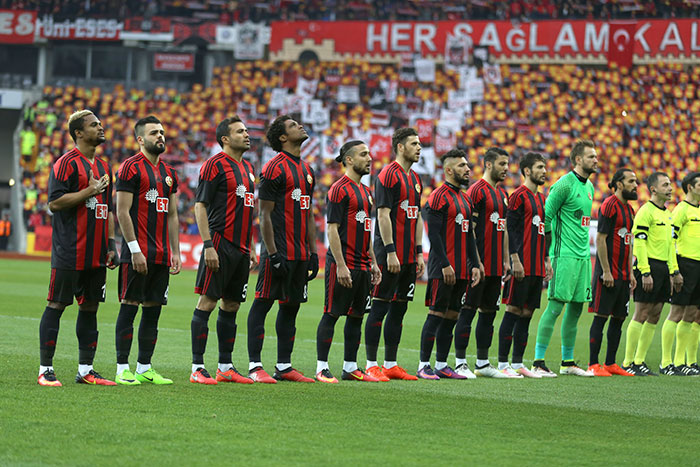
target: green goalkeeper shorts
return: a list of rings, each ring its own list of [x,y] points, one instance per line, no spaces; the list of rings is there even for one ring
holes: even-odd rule
[[[552,265],[554,272],[553,277],[548,286],[548,299],[552,299],[563,302],[587,302],[591,301],[591,261],[589,258],[583,259],[564,257],[556,257],[552,259]]]

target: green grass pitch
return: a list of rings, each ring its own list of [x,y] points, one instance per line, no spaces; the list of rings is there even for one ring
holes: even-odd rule
[[[193,294],[194,271],[185,271],[171,279],[169,302],[161,318],[159,340],[153,362],[156,369],[175,380],[174,386],[94,387],[73,384],[77,366],[77,345],[74,331],[77,309],[75,304],[64,312],[54,366],[63,388],[40,388],[36,383],[38,364],[38,325],[45,303],[50,267],[48,262],[0,259],[0,465],[36,464],[111,465],[145,463],[160,465],[245,463],[256,464],[496,464],[566,464],[589,465],[644,464],[697,465],[700,378],[592,378],[560,377],[553,380],[503,380],[390,382],[378,384],[342,382],[338,385],[282,383],[275,385],[223,385],[207,387],[190,384],[190,319],[197,297]],[[293,365],[309,376],[315,371],[315,331],[323,306],[323,282],[320,277],[310,285],[310,302],[301,306]],[[108,273],[107,300],[97,315],[101,336],[94,368],[110,379],[115,373],[114,325],[118,309],[116,294],[117,274]],[[410,371],[416,372],[420,332],[425,316],[424,285],[419,285],[405,321],[399,363]],[[246,370],[246,322],[250,299],[239,312],[234,364]],[[268,317],[263,363],[272,372],[276,353],[274,334],[275,307]],[[590,315],[585,313],[580,322],[576,355],[582,366],[587,363]],[[330,360],[331,370],[340,376],[342,357],[342,319],[337,328]],[[216,366],[215,319],[212,315],[206,365],[211,372]],[[660,329],[649,353],[649,366],[658,368],[660,356]],[[560,358],[558,329],[548,353],[548,360],[555,368]],[[538,311],[532,325],[526,359],[531,362]],[[360,348],[359,363],[364,364],[364,350]],[[136,353],[135,341],[131,362],[134,369]],[[473,338],[467,354],[475,353]],[[251,276],[250,289],[254,289],[256,276]]]

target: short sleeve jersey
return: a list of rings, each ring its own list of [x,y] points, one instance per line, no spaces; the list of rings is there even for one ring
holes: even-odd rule
[[[508,201],[508,195],[505,189],[500,186],[494,187],[485,180],[481,179],[468,188],[467,193],[471,202],[477,249],[484,267],[486,276],[499,276],[503,275],[504,251],[504,237],[506,229],[506,216]]]
[[[111,181],[105,191],[90,198],[74,207],[54,212],[52,218],[52,254],[51,258],[52,268],[72,270],[83,270],[105,266],[108,243],[108,225],[109,213],[113,211],[112,196],[113,187],[111,170],[107,162],[96,156],[92,163],[76,147],[62,156],[55,162],[50,173],[48,198],[50,202],[58,199],[65,194],[78,192],[88,187],[90,174],[98,179],[106,174]]]
[[[507,218],[507,227],[509,236],[510,254],[517,253],[523,265],[525,276],[545,277],[545,267],[546,247],[544,223],[544,212],[545,198],[540,192],[533,193],[524,183],[510,195]]]
[[[607,257],[614,280],[630,280],[630,266],[629,261],[632,244],[632,229],[634,218],[634,209],[627,203],[623,203],[615,195],[607,197],[599,208],[597,233],[606,234]],[[594,277],[600,277],[602,273],[602,267],[597,259]]]
[[[310,253],[307,243],[307,223],[313,214],[312,208],[313,192],[315,185],[314,173],[310,166],[299,158],[283,151],[266,163],[262,170],[258,195],[261,200],[273,201],[275,205],[271,217],[274,233],[275,246],[280,254],[288,260],[308,260]],[[267,250],[263,241],[260,254],[267,255]]]
[[[362,184],[358,184],[345,175],[332,185],[328,193],[327,206],[327,224],[338,224],[338,232],[340,239],[343,256],[346,266],[351,270],[369,270],[371,261],[369,253],[372,226],[371,221],[371,213],[373,201],[369,188]],[[330,249],[328,249],[327,256],[330,261],[335,261]]]
[[[132,193],[133,199],[129,212],[139,246],[148,263],[163,265],[170,265],[170,249],[168,225],[168,216],[170,197],[178,190],[178,176],[174,169],[160,159],[157,165],[151,163],[143,153],[139,152],[123,162],[117,173],[116,190]],[[126,242],[122,242],[120,262],[131,262],[131,254]]]
[[[664,207],[660,207],[649,201],[640,208],[635,217],[632,232],[634,237],[633,252],[636,259],[636,267],[642,274],[650,272],[649,259],[655,259],[668,263],[669,272],[677,271],[677,263],[675,247],[673,240],[673,231],[671,211]]]
[[[553,235],[550,250],[550,257],[590,258],[590,238],[589,233],[594,190],[592,183],[588,180],[581,179],[576,173],[572,171],[560,178],[551,188],[545,204],[545,232]]]
[[[674,236],[676,243],[676,251],[680,256],[698,261],[700,261],[700,207],[693,205],[686,201],[683,201],[674,208],[672,216],[672,221],[674,229]]]
[[[467,246],[471,232],[471,221],[472,215],[470,203],[466,194],[460,189],[445,183],[431,193],[425,207],[426,217],[436,215],[440,217],[442,222],[440,234],[443,241],[447,260],[453,268],[457,279],[467,279],[469,275]],[[443,279],[442,268],[448,265],[442,264],[435,245],[431,245],[428,261],[428,279],[438,278]]]
[[[208,222],[210,231],[216,232],[245,254],[249,254],[252,235],[252,228],[255,204],[254,189],[255,176],[252,164],[244,159],[239,162],[225,153],[221,152],[209,158],[202,166],[195,197],[196,201],[206,204]]]
[[[381,170],[376,180],[375,189],[377,208],[389,208],[392,227],[393,241],[400,264],[411,264],[416,262],[415,241],[417,223],[419,215],[422,189],[422,183],[419,176],[410,168],[407,173],[397,161],[393,161]],[[375,231],[374,249],[377,261],[382,264],[386,264],[386,258],[387,254],[378,225]]]

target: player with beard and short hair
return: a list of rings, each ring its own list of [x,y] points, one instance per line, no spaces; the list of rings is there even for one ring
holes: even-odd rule
[[[455,330],[456,372],[471,379],[477,376],[500,378],[506,378],[511,376],[500,372],[489,363],[488,354],[492,341],[493,325],[500,302],[502,280],[510,278],[510,269],[508,237],[506,229],[506,216],[508,201],[508,193],[499,183],[504,181],[507,175],[509,156],[508,152],[498,147],[492,147],[486,150],[484,157],[484,177],[471,186],[467,191],[472,207],[472,222],[476,238],[477,249],[483,268],[480,283],[467,289],[466,300],[460,311]],[[466,349],[468,345],[472,321],[478,308],[479,312],[476,329],[477,358],[476,365],[477,372],[472,373],[466,361]]]
[[[523,184],[510,195],[508,208],[507,223],[510,256],[512,264],[512,278],[504,284],[503,302],[507,307],[499,329],[499,371],[511,376],[542,378],[523,365],[523,357],[529,333],[529,326],[533,313],[540,305],[543,282],[551,279],[552,270],[546,246],[544,226],[544,212],[545,198],[537,189],[545,183],[548,176],[544,157],[540,153],[528,152],[520,161],[520,170],[525,180]],[[512,366],[507,362],[512,342],[513,349]]]
[[[431,247],[428,262],[428,285],[426,291],[425,303],[429,310],[422,330],[420,344],[420,361],[417,375],[419,378],[437,380],[442,378],[467,379],[465,375],[458,374],[447,365],[447,360],[459,311],[465,300],[467,288],[471,277],[471,286],[477,285],[480,279],[480,263],[471,221],[472,214],[469,200],[461,187],[468,187],[470,171],[465,152],[458,149],[452,149],[441,157],[445,180],[444,184],[432,192],[424,208],[425,215]],[[435,369],[430,368],[430,359],[434,342],[437,351]]]
[[[157,340],[159,319],[163,305],[167,304],[169,284],[169,274],[179,274],[181,267],[179,244],[178,197],[178,178],[176,172],[159,157],[166,149],[163,124],[153,115],[141,119],[135,124],[134,132],[141,151],[122,163],[117,173],[117,215],[123,238],[120,259],[118,293],[121,303],[115,329],[115,339],[117,359],[116,382],[125,385],[138,385],[142,383],[150,383],[158,385],[172,384],[172,380],[163,377],[152,368],[151,361]],[[129,358],[133,337],[133,324],[140,304],[142,309],[142,314],[138,335],[139,350],[136,373],[132,373],[129,367]]]
[[[634,291],[635,311],[627,328],[625,357],[622,368],[637,376],[659,376],[650,370],[645,361],[664,304],[669,301],[673,288],[677,293],[683,285],[683,278],[678,269],[671,212],[664,206],[673,196],[673,187],[670,179],[665,173],[655,172],[650,175],[646,182],[652,198],[637,211],[633,224],[632,233],[634,237],[633,254],[636,259],[634,266],[634,274],[638,285]]]
[[[375,382],[379,380],[363,372],[357,366],[357,352],[360,344],[363,313],[371,308],[371,286],[381,282],[381,272],[377,265],[371,241],[371,214],[373,202],[370,190],[361,183],[362,176],[369,174],[372,160],[368,146],[360,140],[344,143],[336,160],[345,166],[345,174],[331,186],[327,198],[327,217],[329,248],[327,255],[325,271],[325,301],[324,312],[317,329],[317,361],[316,380],[326,383],[338,383],[328,367],[328,356],[333,338],[335,324],[341,315],[346,315],[344,334],[345,355],[342,374],[342,380]]]
[[[675,248],[677,255],[678,268],[683,279],[682,289],[672,294],[670,311],[662,327],[662,356],[660,368],[662,374],[696,376],[700,375],[700,368],[697,364],[697,351],[700,328],[695,322],[699,313],[700,297],[700,172],[691,172],[682,179],[681,186],[686,196],[673,210],[672,219]],[[675,354],[672,359],[672,350],[674,337],[676,341]]]
[[[556,321],[566,305],[561,327],[562,364],[559,373],[564,374],[591,377],[593,373],[582,369],[575,363],[573,353],[576,340],[577,326],[585,302],[591,300],[591,266],[589,236],[594,187],[589,179],[590,175],[598,171],[597,153],[594,142],[589,140],[578,140],[573,147],[569,157],[573,167],[572,171],[562,177],[551,187],[545,206],[545,234],[551,246],[549,251],[553,269],[553,276],[548,287],[548,304],[539,321],[532,373],[550,377],[556,375],[548,369],[544,360]]]
[[[422,183],[419,177],[410,167],[420,159],[421,144],[416,129],[406,127],[397,129],[392,136],[392,147],[396,160],[384,167],[376,179],[375,191],[377,210],[377,223],[374,242],[375,255],[382,273],[382,281],[373,288],[373,303],[365,327],[365,335],[367,362],[366,373],[382,381],[392,379],[417,380],[416,376],[409,374],[397,364],[397,354],[401,336],[403,319],[407,309],[408,301],[414,298],[416,278],[422,276],[425,266],[422,251],[422,220],[420,210]],[[377,361],[377,352],[381,334],[382,323],[386,317],[384,329],[385,355],[383,368],[379,368]]]
[[[291,366],[291,359],[296,331],[295,325],[300,303],[306,303],[308,296],[308,281],[313,280],[318,272],[318,257],[316,249],[316,228],[312,208],[313,194],[315,183],[314,172],[308,164],[300,159],[302,143],[308,139],[308,135],[303,127],[288,115],[282,115],[274,120],[267,131],[267,141],[278,154],[265,164],[262,171],[258,193],[260,208],[260,225],[262,240],[259,272],[255,297],[248,316],[248,335],[249,375],[254,381],[272,383],[281,380],[313,383],[314,379],[308,378]],[[261,354],[265,332],[265,318],[276,299],[280,301],[276,324],[278,350],[276,370],[272,379],[264,370],[261,361]]]
[[[637,180],[635,172],[625,167],[617,171],[608,185],[613,191],[613,195],[606,198],[599,210],[596,240],[597,256],[592,280],[593,298],[589,305],[589,311],[595,314],[590,329],[590,357],[588,371],[593,372],[594,376],[610,376],[614,375],[634,376],[616,364],[616,356],[620,341],[623,323],[628,313],[630,293],[637,285],[633,274],[632,235],[634,212],[628,201],[637,199]],[[599,357],[603,335],[603,327],[610,316],[607,335],[608,343],[605,364],[600,366]]]
[[[191,382],[213,385],[218,382],[253,383],[252,379],[242,376],[232,364],[232,354],[237,332],[236,317],[241,303],[246,300],[248,285],[249,273],[258,263],[255,248],[250,246],[255,203],[254,190],[255,175],[253,165],[242,156],[250,147],[250,140],[246,126],[238,116],[223,119],[217,126],[216,137],[222,151],[209,158],[201,167],[195,199],[195,216],[203,244],[196,280],[195,291],[199,297],[191,322],[192,362]],[[209,331],[208,324],[210,316],[219,300],[221,300],[216,325],[219,355],[216,378],[212,378],[204,366],[204,356]]]
[[[62,312],[77,298],[79,308],[76,325],[76,332],[79,350],[79,365],[75,383],[110,386],[117,384],[100,376],[92,367],[98,341],[97,314],[99,302],[104,302],[105,292],[106,267],[113,269],[115,265],[116,250],[114,236],[114,219],[112,211],[112,174],[108,162],[96,156],[96,148],[105,141],[104,129],[99,119],[89,109],[74,112],[68,119],[68,129],[76,147],[56,160],[50,174],[48,195],[49,207],[52,212],[52,239],[51,274],[47,304],[41,319],[39,328],[40,350],[40,364],[38,384],[44,386],[62,386],[55,376],[53,362]]]

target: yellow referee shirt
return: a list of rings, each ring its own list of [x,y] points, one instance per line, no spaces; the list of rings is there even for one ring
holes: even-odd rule
[[[677,205],[673,211],[672,221],[676,246],[676,253],[682,257],[700,261],[700,207],[692,204],[685,200]]]
[[[633,253],[637,260],[636,268],[643,274],[650,272],[649,259],[667,262],[670,274],[678,270],[673,234],[672,217],[670,211],[664,207],[660,207],[649,201],[640,208],[635,217],[632,232],[634,238]]]

